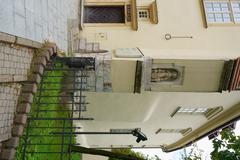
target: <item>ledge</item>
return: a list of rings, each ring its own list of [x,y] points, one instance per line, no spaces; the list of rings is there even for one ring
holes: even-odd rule
[[[227,110],[226,111],[215,118],[211,120],[199,128],[193,131],[186,136],[175,143],[163,147],[164,152],[170,152],[179,149],[192,143],[203,138],[214,131],[215,130],[221,128],[221,126],[222,126],[230,122],[235,119],[238,119],[240,116],[240,103]]]
[[[24,38],[23,38],[9,34],[8,33],[0,32],[0,42],[4,42],[18,45],[27,47],[32,48],[38,49],[43,47],[43,44],[42,43],[31,40]]]

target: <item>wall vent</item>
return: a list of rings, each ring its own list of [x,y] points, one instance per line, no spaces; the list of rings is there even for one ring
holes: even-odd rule
[[[139,9],[138,12],[138,19],[141,20],[149,20],[150,16],[149,15],[149,10],[147,9]]]

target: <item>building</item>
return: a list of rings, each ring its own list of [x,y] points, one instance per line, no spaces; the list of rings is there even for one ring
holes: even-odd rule
[[[28,71],[31,67],[31,62],[36,49],[41,48],[42,44],[38,43],[47,40],[55,42],[62,51],[74,52],[77,57],[95,57],[95,70],[88,70],[89,77],[86,83],[89,90],[86,94],[86,100],[79,99],[74,100],[88,105],[80,105],[81,117],[93,117],[95,121],[79,121],[74,124],[79,128],[76,132],[98,132],[98,134],[82,134],[77,136],[77,143],[86,147],[102,149],[125,148],[161,148],[167,152],[173,151],[188,145],[205,136],[213,137],[218,129],[239,119],[240,111],[240,26],[240,0],[143,0],[34,0],[2,0],[0,4],[0,22],[0,28],[1,54],[0,58],[1,72],[0,85],[2,101],[12,101],[2,103],[1,111],[2,119],[0,126],[1,130],[0,141],[12,140],[11,138],[14,115],[20,115],[27,117],[26,110],[23,115],[15,112],[20,89],[23,82],[28,80]],[[137,128],[147,136],[147,141],[136,142],[136,137],[129,135],[122,135],[122,133],[130,133]],[[99,159],[101,158],[83,155],[83,159]],[[9,85],[2,85],[7,82],[13,83],[9,90]],[[13,78],[19,74],[21,78]],[[25,46],[29,42],[32,46]],[[22,129],[26,122],[21,124]],[[18,141],[13,148],[18,146]],[[15,95],[12,99],[9,95]],[[4,109],[10,107],[10,111]]]
[[[75,40],[73,47],[78,56],[96,56],[96,72],[92,74],[92,81],[88,82],[91,87],[91,92],[86,93],[89,104],[82,114],[86,116],[91,116],[96,119],[92,122],[79,122],[75,125],[83,127],[78,131],[105,132],[119,132],[130,129],[139,128],[147,135],[148,140],[137,144],[134,137],[127,135],[80,135],[76,138],[82,145],[92,148],[102,148],[106,149],[119,148],[161,148],[165,151],[172,151],[185,146],[209,134],[217,128],[228,122],[239,118],[240,112],[240,69],[239,65],[240,47],[239,43],[240,39],[240,1],[236,0],[225,1],[217,0],[186,0],[182,1],[174,0],[169,1],[159,0],[86,0],[81,7],[81,15],[80,33],[75,35]]]

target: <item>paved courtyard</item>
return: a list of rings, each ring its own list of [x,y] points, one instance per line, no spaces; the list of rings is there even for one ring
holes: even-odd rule
[[[79,0],[0,0],[0,21],[5,23],[0,23],[0,31],[8,33],[25,38],[41,42],[47,39],[57,43],[60,49],[67,50],[67,43],[68,45],[67,36],[67,27],[68,19],[77,19],[78,15]]]

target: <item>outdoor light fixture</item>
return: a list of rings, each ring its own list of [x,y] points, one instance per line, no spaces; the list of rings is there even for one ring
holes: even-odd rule
[[[131,134],[136,137],[137,137],[136,142],[138,143],[142,141],[146,141],[147,140],[147,136],[143,133],[142,133],[140,128],[135,128],[137,129],[128,130],[124,131],[124,130],[117,132],[110,132],[112,131],[108,132],[71,132],[73,133],[69,132],[51,132],[51,134],[66,135],[71,135],[69,134],[78,135],[82,134],[95,135],[93,134],[99,135],[103,135],[110,134],[108,135],[121,134]]]
[[[193,39],[193,36],[172,36],[171,34],[167,33],[166,35],[165,33],[165,38],[166,40],[170,40],[174,38],[186,38]]]
[[[141,130],[137,129],[134,129],[132,132],[133,136],[136,136],[137,138],[136,142],[139,143],[141,141],[146,141],[147,140],[147,136],[143,133],[142,134]]]

